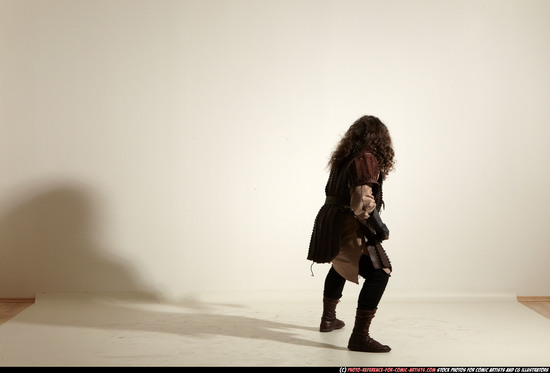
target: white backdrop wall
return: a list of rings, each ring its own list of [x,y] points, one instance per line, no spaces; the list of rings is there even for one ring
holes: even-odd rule
[[[386,209],[382,214],[392,233],[386,246],[395,268],[389,288],[409,291],[421,289],[458,290],[511,289],[520,295],[550,295],[548,212],[550,208],[550,146],[550,2],[545,0],[353,1],[301,0],[0,0],[0,297],[32,297],[36,292],[145,290],[175,298],[202,291],[310,289],[319,293],[328,265],[313,265],[314,278],[306,257],[313,219],[324,198],[328,157],[345,129],[362,114],[377,115],[390,127],[398,163],[385,184]]]

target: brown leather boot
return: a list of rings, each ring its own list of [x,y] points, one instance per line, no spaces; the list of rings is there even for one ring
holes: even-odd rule
[[[336,318],[336,306],[339,302],[339,300],[326,297],[323,297],[323,313],[321,318],[320,329],[321,332],[329,332],[334,330],[339,329],[345,326],[344,322]]]
[[[356,312],[355,324],[348,345],[348,349],[353,351],[372,352],[388,352],[392,349],[389,346],[381,344],[369,336],[369,332],[370,324],[376,313],[377,309],[369,310],[363,310],[357,309]]]

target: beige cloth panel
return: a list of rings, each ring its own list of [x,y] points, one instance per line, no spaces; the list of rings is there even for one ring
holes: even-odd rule
[[[366,245],[361,234],[358,234],[359,225],[354,217],[350,215],[345,217],[339,253],[332,261],[332,264],[335,270],[343,277],[347,280],[358,284],[359,266],[359,262],[364,248],[366,251]]]
[[[357,220],[350,215],[345,218],[339,253],[332,261],[333,268],[343,277],[347,280],[358,284],[359,270],[359,262],[363,253],[368,254],[365,241]],[[350,206],[359,219],[365,220],[369,217],[371,212],[376,208],[376,205],[371,186],[367,185],[361,185],[354,188],[351,192]],[[389,274],[390,270],[384,267],[384,271]]]

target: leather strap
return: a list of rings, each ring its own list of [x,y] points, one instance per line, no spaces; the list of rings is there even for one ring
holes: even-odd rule
[[[351,207],[347,204],[346,204],[339,198],[335,196],[326,196],[325,203],[325,205],[339,205],[347,209],[351,209]]]

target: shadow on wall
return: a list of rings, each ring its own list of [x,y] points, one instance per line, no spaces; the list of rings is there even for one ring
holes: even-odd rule
[[[0,207],[0,298],[31,298],[40,292],[121,291],[142,289],[138,281],[136,272],[129,263],[124,263],[123,259],[113,257],[100,242],[93,200],[93,194],[83,186],[71,183],[35,185],[30,189],[18,191],[10,201],[4,195]]]
[[[295,345],[331,349],[345,349],[331,344],[301,338],[293,329],[317,334],[317,328],[302,325],[237,314],[223,314],[223,312],[258,312],[239,305],[212,305],[187,298],[169,305],[169,311],[162,308],[168,304],[160,303],[161,299],[152,291],[143,287],[135,270],[121,259],[115,260],[100,243],[94,193],[78,185],[64,184],[53,186],[34,186],[31,191],[18,192],[12,201],[0,203],[0,297],[33,297],[38,293],[58,293],[73,292],[82,294],[71,294],[71,304],[63,303],[63,295],[50,294],[48,299],[61,299],[62,304],[56,311],[55,317],[48,313],[31,312],[38,304],[33,305],[18,316],[20,322],[50,325],[77,326],[83,328],[162,333],[184,336],[224,336],[281,342]],[[270,318],[280,318],[280,311]]]

